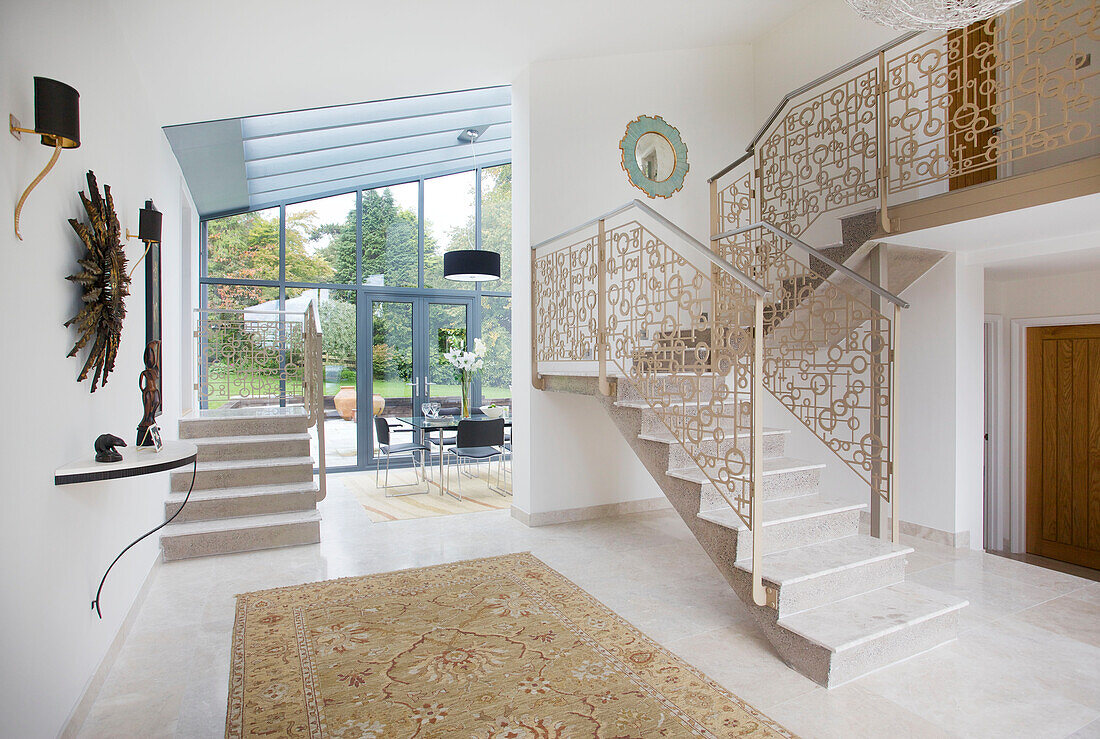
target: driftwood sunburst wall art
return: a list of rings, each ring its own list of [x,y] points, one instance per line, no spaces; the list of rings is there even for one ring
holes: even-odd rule
[[[126,259],[121,242],[120,226],[115,212],[110,186],[105,185],[101,197],[94,172],[88,171],[87,180],[90,199],[82,190],[79,194],[89,220],[87,224],[69,218],[70,224],[85,246],[86,255],[78,261],[81,271],[66,278],[83,287],[82,306],[78,314],[65,323],[66,327],[76,325],[79,336],[68,356],[73,357],[91,342],[91,347],[77,380],[83,382],[93,370],[91,392],[106,384],[116,359],[125,311],[124,299],[129,295],[130,278],[126,270]]]

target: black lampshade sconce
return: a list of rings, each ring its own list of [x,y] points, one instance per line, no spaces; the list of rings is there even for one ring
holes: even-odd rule
[[[472,282],[498,280],[501,272],[500,253],[486,250],[469,250],[455,250],[447,252],[443,255],[444,276],[449,280]]]
[[[156,209],[151,199],[146,201],[145,205],[139,212],[139,229],[138,234],[131,234],[127,228],[126,238],[137,238],[146,243],[145,253],[135,263],[130,272],[131,276],[135,270],[148,253],[153,243],[160,244],[162,231],[162,213]]]
[[[42,77],[34,77],[35,106],[35,129],[20,128],[18,119],[13,115],[9,114],[9,130],[17,139],[21,139],[21,133],[38,134],[43,145],[53,147],[53,155],[46,166],[24,191],[17,204],[14,215],[16,236],[22,241],[19,226],[21,210],[30,192],[48,173],[56,163],[62,148],[76,148],[80,147],[79,122],[79,93],[68,84]]]

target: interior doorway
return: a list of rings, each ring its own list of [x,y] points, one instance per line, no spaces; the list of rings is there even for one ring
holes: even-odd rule
[[[1026,412],[1027,422],[1027,479],[1026,544],[1028,553],[1092,568],[1100,568],[1100,324],[1033,326],[1027,328]]]

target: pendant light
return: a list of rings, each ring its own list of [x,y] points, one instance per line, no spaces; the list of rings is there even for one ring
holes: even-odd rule
[[[500,264],[500,254],[492,251],[472,249],[446,251],[443,256],[444,277],[454,281],[475,282],[499,280],[501,271]],[[487,126],[465,128],[458,136],[459,141],[470,143],[475,174],[476,172],[476,152],[473,148],[476,141],[486,130]]]

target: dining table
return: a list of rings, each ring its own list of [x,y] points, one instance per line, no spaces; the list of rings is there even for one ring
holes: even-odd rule
[[[451,431],[457,431],[460,420],[484,421],[495,420],[482,413],[472,413],[469,419],[464,419],[458,415],[440,415],[433,417],[420,414],[409,416],[396,417],[396,420],[411,427],[418,438],[419,443],[430,446],[428,440],[431,434],[438,432],[439,438],[438,481],[432,480],[426,480],[427,484],[439,487],[441,493],[445,492],[455,497],[451,491],[444,489],[443,480],[444,449],[443,444],[444,432]],[[503,417],[505,428],[511,428],[512,420],[510,414]]]

